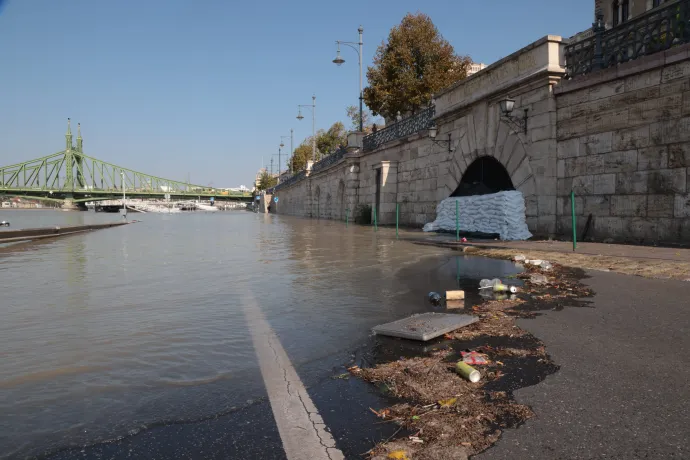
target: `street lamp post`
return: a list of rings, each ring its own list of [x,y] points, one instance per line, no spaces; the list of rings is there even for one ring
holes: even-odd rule
[[[342,65],[345,61],[340,54],[340,46],[341,44],[349,47],[353,49],[358,53],[359,63],[359,115],[360,113],[359,128],[360,132],[363,132],[363,71],[362,60],[363,38],[363,27],[360,25],[358,29],[359,35],[359,41],[357,42],[336,41],[337,47],[337,56],[332,62],[339,66]],[[353,45],[358,45],[358,48],[357,48]]]
[[[284,137],[285,138],[290,137],[290,154],[292,157],[293,153],[293,128],[289,131],[291,132],[290,136],[281,136],[281,142],[279,147],[282,148],[285,146],[283,142]],[[291,173],[291,165],[289,169]],[[279,158],[279,164],[280,162],[280,156]],[[279,172],[280,170],[280,164],[279,166]],[[280,154],[280,149],[279,152]]]
[[[316,162],[316,146],[315,129],[315,125],[316,95],[312,95],[312,101],[313,101],[311,105],[298,105],[298,114],[296,118],[301,121],[304,118],[301,113],[301,107],[308,107],[312,109],[312,160]]]

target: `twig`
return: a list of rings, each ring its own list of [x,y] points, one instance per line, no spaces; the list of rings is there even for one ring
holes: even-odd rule
[[[384,444],[388,442],[393,438],[402,430],[403,426],[401,425],[391,436],[381,443],[378,444]],[[360,454],[360,456],[364,456],[372,452],[376,447],[375,445],[373,448],[364,453]]]
[[[434,362],[427,372],[427,375],[429,375],[432,370],[433,370],[435,366],[443,360],[443,358],[440,359]]]

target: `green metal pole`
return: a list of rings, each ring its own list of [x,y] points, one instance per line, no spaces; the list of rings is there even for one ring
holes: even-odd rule
[[[396,239],[399,239],[399,205],[400,204],[396,203]]]
[[[575,202],[575,195],[574,191],[571,191],[571,199],[572,219],[573,241],[573,251],[575,251],[577,246],[576,235],[576,223]]]
[[[374,228],[376,232],[377,230],[377,219],[376,206],[373,206],[374,222]]]
[[[455,241],[460,241],[460,218],[458,214],[458,208],[460,207],[458,204],[458,200],[455,200]]]
[[[349,225],[349,208],[346,208],[346,229]]]

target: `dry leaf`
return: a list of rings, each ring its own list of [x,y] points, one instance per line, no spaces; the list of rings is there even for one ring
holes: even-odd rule
[[[457,398],[453,397],[455,398],[443,399],[445,400],[439,400],[438,402],[441,407],[449,407],[453,405],[457,402]]]

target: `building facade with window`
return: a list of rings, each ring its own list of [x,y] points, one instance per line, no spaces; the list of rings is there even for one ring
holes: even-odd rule
[[[601,11],[604,17],[604,21],[606,28],[615,27],[652,9],[659,6],[667,0],[595,0],[595,16],[597,11]]]

